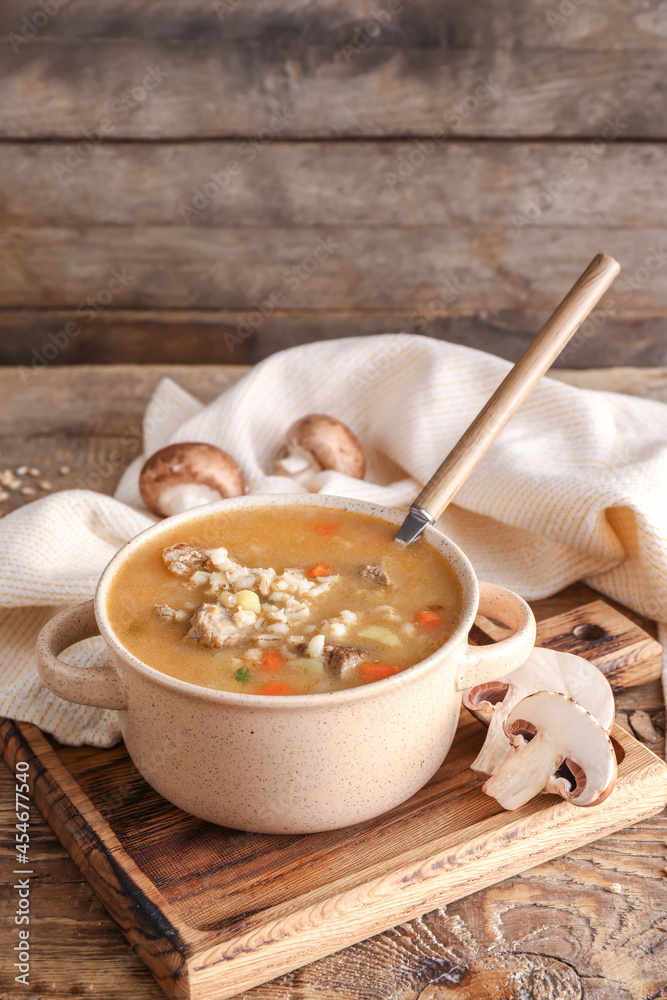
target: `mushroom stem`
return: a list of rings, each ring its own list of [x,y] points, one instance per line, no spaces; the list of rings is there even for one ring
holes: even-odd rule
[[[488,733],[479,754],[470,766],[471,770],[480,777],[487,777],[493,774],[499,769],[512,753],[512,747],[503,729],[503,722],[504,716],[499,711],[491,716],[488,726]]]
[[[542,729],[531,740],[513,752],[496,772],[483,784],[482,791],[497,800],[502,807],[509,810],[518,808],[544,789],[550,778],[565,760],[566,754],[560,746]]]
[[[287,453],[282,457],[278,459],[276,464],[278,469],[288,475],[297,476],[305,472],[309,472],[313,473],[322,471],[321,466],[314,460],[310,454],[295,446],[292,451]]]
[[[177,485],[164,488],[161,495],[161,507],[167,516],[177,514],[198,506],[220,500],[221,496],[220,492],[202,483],[182,483]]]

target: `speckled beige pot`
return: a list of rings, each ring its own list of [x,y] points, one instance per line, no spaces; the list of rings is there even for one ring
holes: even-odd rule
[[[424,661],[385,680],[334,693],[293,696],[262,696],[214,691],[176,680],[141,662],[126,651],[110,627],[106,606],[110,584],[122,564],[149,538],[210,513],[277,504],[304,504],[369,513],[399,525],[403,516],[390,509],[360,501],[320,495],[266,495],[226,500],[164,520],[131,540],[114,557],[101,576],[94,600],[60,613],[40,632],[37,649],[40,676],[48,688],[66,700],[118,710],[126,747],[141,774],[163,797],[196,816],[226,826],[255,832],[302,833],[343,827],[374,817],[410,797],[435,773],[449,750],[457,723],[463,689],[512,670],[526,659],[535,642],[535,622],[529,607],[520,597],[500,587],[478,583],[471,565],[459,548],[437,530],[428,527],[425,538],[443,553],[458,575],[463,591],[463,614],[455,633],[443,647]],[[89,669],[72,667],[57,657],[68,646],[100,632],[109,648],[109,663]],[[507,623],[514,631],[509,638],[488,647],[471,647],[466,640],[479,606],[480,612]]]

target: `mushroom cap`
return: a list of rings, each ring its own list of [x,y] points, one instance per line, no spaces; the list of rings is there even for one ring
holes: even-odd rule
[[[488,726],[497,706],[504,702],[511,685],[506,679],[498,679],[479,684],[472,688],[465,691],[463,697],[463,704],[478,719]]]
[[[526,744],[525,736],[532,738],[542,734],[547,736],[551,744],[562,754],[563,762],[569,770],[572,780],[564,774],[559,774],[562,764],[548,779],[544,788],[580,806],[599,805],[611,792],[616,783],[617,771],[616,756],[609,735],[588,711],[565,695],[548,691],[540,691],[525,698],[515,705],[505,721],[505,731],[513,746],[522,747]],[[526,764],[530,768],[530,742],[525,755]]]
[[[363,479],[366,467],[363,449],[357,437],[344,423],[333,417],[322,414],[310,414],[294,422],[286,433],[286,444],[288,453],[308,452],[323,470],[333,470],[357,479]]]
[[[463,703],[477,718],[488,723],[490,716],[499,710],[506,716],[516,702],[537,691],[551,691],[566,695],[585,708],[607,730],[612,726],[615,714],[614,696],[608,681],[601,671],[586,659],[577,655],[541,647],[535,647],[527,659],[520,667],[496,680],[478,685],[464,692]]]
[[[245,490],[243,473],[234,459],[221,449],[211,444],[199,442],[186,442],[169,445],[155,453],[144,463],[139,476],[139,489],[144,502],[156,515],[167,516],[217,499],[242,495]]]

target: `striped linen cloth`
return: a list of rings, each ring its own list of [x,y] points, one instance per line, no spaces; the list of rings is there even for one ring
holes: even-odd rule
[[[616,394],[578,389],[543,378],[467,482],[438,524],[469,556],[480,578],[508,586],[530,600],[547,596],[580,579],[631,608],[663,623],[667,622],[667,407],[659,403]],[[228,450],[244,469],[250,493],[282,492],[285,480],[265,474],[290,422],[309,412],[329,413],[345,421],[363,441],[369,464],[364,482],[327,471],[318,475],[318,491],[403,507],[410,502],[506,374],[510,364],[491,355],[414,335],[391,334],[316,343],[272,355],[206,407],[169,380],[162,381],[146,411],[144,425],[145,455],[173,441],[207,441]],[[101,570],[122,544],[155,520],[141,504],[137,486],[141,458],[128,467],[113,498],[87,490],[62,491],[25,506],[0,520],[0,714],[34,723],[66,743],[109,746],[121,739],[116,712],[64,703],[40,685],[32,652],[37,632],[57,608],[91,598]],[[104,655],[99,638],[69,650],[68,660],[86,667]]]

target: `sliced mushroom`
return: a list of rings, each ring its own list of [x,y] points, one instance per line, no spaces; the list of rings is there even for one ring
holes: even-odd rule
[[[470,768],[477,774],[485,777],[494,773],[511,754],[511,747],[503,729],[503,724],[514,706],[522,699],[538,691],[551,691],[566,695],[585,708],[607,730],[612,726],[615,713],[613,693],[604,675],[591,662],[573,654],[536,647],[522,666],[501,678],[469,689],[463,694],[463,704],[489,728],[483,747]]]
[[[505,721],[505,731],[513,748],[511,755],[483,786],[482,791],[494,798],[506,809],[517,809],[541,791],[552,792],[579,806],[599,805],[610,794],[616,782],[617,764],[613,746],[605,729],[580,705],[564,695],[542,690],[525,698],[515,705]]]
[[[242,495],[245,489],[243,473],[233,458],[217,447],[206,443],[187,442],[170,445],[153,454],[145,463],[140,473],[139,486],[142,499],[153,512],[162,516],[169,516],[223,498]]]
[[[325,470],[333,470],[354,478],[363,479],[365,472],[365,459],[362,447],[356,436],[344,423],[328,415],[312,414],[295,421],[287,431],[286,442],[277,457],[273,471],[279,475],[288,476],[309,489],[313,484],[313,476]]]

